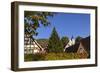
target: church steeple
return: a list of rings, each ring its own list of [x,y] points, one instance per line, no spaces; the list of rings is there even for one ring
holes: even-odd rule
[[[67,45],[66,44],[65,49],[75,44],[75,40],[73,36],[72,36],[70,40],[69,38],[69,41]]]
[[[71,44],[74,45],[75,44],[75,40],[72,34],[71,40]]]
[[[73,36],[72,34],[71,41],[72,41],[74,37]]]

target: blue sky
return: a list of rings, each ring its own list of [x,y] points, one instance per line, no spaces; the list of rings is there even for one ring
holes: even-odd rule
[[[73,36],[75,39],[77,36],[86,37],[90,35],[90,14],[86,14],[72,13],[58,13],[53,17],[49,17],[49,20],[51,23],[52,24],[47,27],[45,27],[41,26],[41,27],[37,29],[38,34],[39,33],[35,38],[39,39],[42,38],[49,38],[51,34],[53,27],[55,27],[57,32],[58,32],[58,33],[60,37],[60,38],[64,36],[66,36],[70,38]]]

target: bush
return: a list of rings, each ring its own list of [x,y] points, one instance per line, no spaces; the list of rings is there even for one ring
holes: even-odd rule
[[[66,53],[62,52],[64,53],[54,53],[40,54],[31,54],[25,55],[25,61],[35,61],[48,60],[62,60],[75,59],[80,59],[80,56],[76,53]]]
[[[61,60],[74,59],[79,59],[79,55],[76,53],[49,53],[45,56],[45,60]]]
[[[33,61],[33,54],[24,54],[24,61]]]
[[[45,56],[42,54],[25,54],[24,57],[24,61],[35,61],[44,60]]]
[[[33,57],[33,61],[35,61],[44,60],[45,56],[45,54],[34,54]]]

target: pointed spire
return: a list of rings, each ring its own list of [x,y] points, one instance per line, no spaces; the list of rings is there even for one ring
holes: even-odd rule
[[[74,37],[73,36],[72,34],[71,41],[72,41]]]

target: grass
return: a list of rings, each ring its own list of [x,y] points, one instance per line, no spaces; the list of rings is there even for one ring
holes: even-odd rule
[[[76,53],[49,53],[45,54],[25,54],[24,56],[24,60],[27,61],[36,61],[49,60],[62,60],[75,59],[80,59],[79,55]]]

